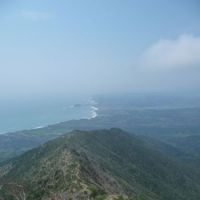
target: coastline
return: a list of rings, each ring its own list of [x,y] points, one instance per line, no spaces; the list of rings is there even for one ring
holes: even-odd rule
[[[81,106],[80,107],[84,106],[88,106],[89,110],[88,109],[88,114],[89,116],[82,117],[78,119],[70,119],[54,122],[56,123],[51,123],[43,125],[39,125],[35,127],[31,128],[27,128],[11,131],[1,132],[0,135],[8,134],[22,131],[36,130],[46,128],[52,125],[61,124],[59,123],[67,122],[73,120],[77,120],[88,119],[88,120],[96,118],[98,116],[98,112],[96,112],[100,109],[97,107],[98,103],[92,98],[91,97],[87,104],[76,104],[69,106],[71,109],[77,108],[77,105]]]
[[[92,105],[93,106],[90,106],[91,111],[90,109],[90,115],[87,119],[87,116],[86,118],[74,119],[63,121],[58,122],[53,124],[49,124],[45,126],[42,126],[42,125],[28,130],[32,130],[45,128],[52,125],[60,124],[60,123],[69,121],[74,120],[89,119],[87,120],[93,119],[97,117],[98,117],[98,112],[96,112],[100,109],[96,106]],[[97,105],[98,103],[94,101],[95,103],[93,104]]]

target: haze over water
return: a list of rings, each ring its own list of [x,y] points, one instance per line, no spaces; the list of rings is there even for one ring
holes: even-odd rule
[[[38,128],[52,124],[75,119],[91,118],[95,117],[94,115],[95,109],[90,97],[82,96],[76,97],[72,98],[73,97],[65,97],[57,99],[51,99],[31,100],[25,101],[3,102],[0,103],[0,133],[11,132],[19,130]]]
[[[0,44],[0,133],[4,132],[36,127],[71,119],[88,118],[91,114],[90,106],[77,106],[71,109],[69,105],[82,104],[83,99],[71,100],[74,95],[79,96],[87,94],[107,94],[143,92],[182,93],[187,96],[199,93],[200,89],[200,23],[199,0],[176,0],[172,1],[164,0],[160,1],[154,0],[150,1],[144,0],[128,0],[124,1],[118,0],[101,0],[97,1],[85,0],[70,1],[66,0],[36,0],[32,1],[22,0],[1,0],[0,5],[0,25],[1,29]],[[46,100],[35,101],[35,97]],[[21,99],[29,99],[27,102]]]

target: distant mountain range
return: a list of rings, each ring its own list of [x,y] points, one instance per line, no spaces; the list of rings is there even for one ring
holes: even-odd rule
[[[113,128],[109,130],[83,131],[75,131],[59,137],[8,161],[1,163],[0,168],[0,200],[52,200],[77,199],[90,200],[116,199],[120,200],[124,199],[141,200],[195,200],[200,199],[200,177],[194,165],[184,165],[184,158],[185,153],[175,148],[157,141],[128,134],[120,129]]]

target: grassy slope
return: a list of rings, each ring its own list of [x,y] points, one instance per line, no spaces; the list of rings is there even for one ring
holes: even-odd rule
[[[1,190],[2,195],[4,190],[8,195],[9,185],[4,185],[6,183],[16,183],[23,186],[27,194],[27,199],[38,199],[52,197],[59,193],[73,197],[74,195],[79,199],[98,199],[103,198],[107,195],[127,195],[135,199],[142,200],[195,200],[200,198],[200,182],[190,169],[189,171],[178,164],[171,158],[157,150],[153,146],[147,142],[125,133],[118,129],[110,129],[112,130],[89,131],[77,131],[49,142],[20,156],[5,164],[0,169],[0,173],[5,175],[1,177],[0,181],[3,186]],[[6,200],[10,198],[7,196]]]

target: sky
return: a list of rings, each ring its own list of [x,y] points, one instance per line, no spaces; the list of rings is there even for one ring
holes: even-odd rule
[[[86,94],[136,92],[182,92],[199,91],[200,85],[200,0],[194,0],[83,0],[8,0],[0,0],[0,98],[14,98],[24,96],[32,96],[66,94]]]

